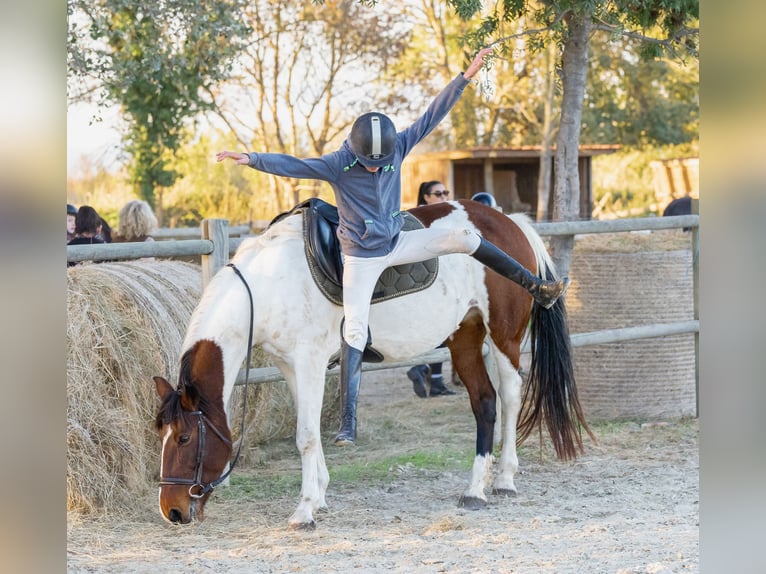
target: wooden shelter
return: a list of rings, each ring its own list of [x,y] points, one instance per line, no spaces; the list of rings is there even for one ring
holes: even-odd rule
[[[652,161],[650,165],[653,171],[655,190],[659,214],[663,211],[672,200],[688,196],[695,200],[699,200],[699,157],[693,157],[689,158],[682,158]]]
[[[525,212],[535,217],[537,205],[537,189],[541,146],[524,146],[508,148],[482,147],[410,155],[404,162],[402,168],[402,202],[405,209],[416,205],[418,187],[422,181],[440,180],[452,191],[451,199],[469,199],[473,194],[483,191],[492,193],[504,212]],[[593,206],[591,157],[611,153],[619,149],[619,145],[582,145],[579,152],[580,196],[580,218],[590,220]],[[552,183],[549,213],[552,206],[553,187]]]

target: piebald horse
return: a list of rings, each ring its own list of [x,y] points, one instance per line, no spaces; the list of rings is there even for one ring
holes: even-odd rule
[[[326,298],[315,285],[305,258],[301,214],[284,217],[258,236],[243,241],[232,261],[242,278],[230,267],[223,267],[208,284],[190,321],[184,342],[177,388],[160,376],[153,379],[162,402],[156,423],[162,439],[159,505],[164,518],[173,523],[187,523],[204,518],[204,505],[230,459],[232,447],[226,407],[250,343],[261,346],[279,367],[294,398],[297,412],[296,444],[301,457],[302,477],[300,500],[288,523],[293,528],[315,528],[315,512],[325,508],[329,476],[323,452],[320,419],[328,360],[339,347],[343,309]],[[490,483],[498,396],[502,413],[501,452],[491,489],[494,494],[516,494],[514,476],[518,470],[517,445],[545,425],[558,458],[568,460],[583,452],[582,430],[590,432],[580,407],[573,372],[564,298],[547,310],[536,304],[523,288],[491,271],[467,254],[442,255],[436,280],[425,290],[373,304],[369,317],[374,346],[389,361],[404,361],[433,349],[446,339],[455,369],[468,392],[477,427],[476,452],[468,486],[459,498],[459,505],[475,509],[485,506]],[[506,215],[476,202],[453,201],[410,210],[426,226],[473,229],[542,278],[555,277],[554,266],[540,237],[523,214]],[[532,354],[529,380],[524,389],[519,371],[521,344],[529,326]],[[496,381],[490,381],[481,349],[486,338],[496,368]]]

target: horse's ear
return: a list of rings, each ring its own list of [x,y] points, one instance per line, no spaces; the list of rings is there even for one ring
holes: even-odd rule
[[[186,384],[181,387],[182,391],[180,395],[180,400],[182,408],[187,411],[194,411],[198,410],[199,400],[200,398],[198,389],[193,384]]]
[[[155,383],[157,392],[163,402],[170,393],[174,392],[174,390],[168,381],[164,378],[156,375],[153,379]]]

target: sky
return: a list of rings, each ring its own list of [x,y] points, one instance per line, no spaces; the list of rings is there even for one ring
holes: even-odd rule
[[[100,110],[95,105],[85,104],[69,104],[67,110],[67,172],[69,177],[81,175],[82,156],[87,156],[92,163],[97,164],[102,163],[108,170],[118,167],[117,159],[120,143],[120,135],[115,126],[119,125],[119,115],[116,107]],[[101,115],[103,121],[93,121],[94,116],[97,113]]]

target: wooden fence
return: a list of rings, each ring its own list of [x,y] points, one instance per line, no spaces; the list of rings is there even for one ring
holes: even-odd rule
[[[561,236],[581,234],[622,232],[684,228],[691,228],[691,238],[693,277],[693,320],[689,321],[596,331],[571,335],[572,346],[576,347],[688,333],[694,333],[697,415],[699,407],[699,215],[684,216],[644,218],[601,221],[544,222],[532,224],[541,236]],[[136,259],[143,257],[168,257],[197,255],[201,256],[203,288],[216,272],[227,263],[230,255],[234,253],[245,237],[230,237],[243,231],[239,228],[229,228],[227,220],[212,219],[203,221],[200,230],[185,231],[184,235],[201,234],[202,239],[157,241],[145,243],[100,244],[67,246],[67,258],[69,262]],[[406,362],[392,363],[364,364],[363,370],[369,371],[388,369],[450,360],[449,350],[445,348],[434,350]],[[261,383],[281,381],[283,377],[276,367],[250,369],[249,383]],[[244,369],[239,374],[236,384],[244,384]],[[526,344],[521,352],[530,352]],[[337,367],[327,374],[337,374]]]

